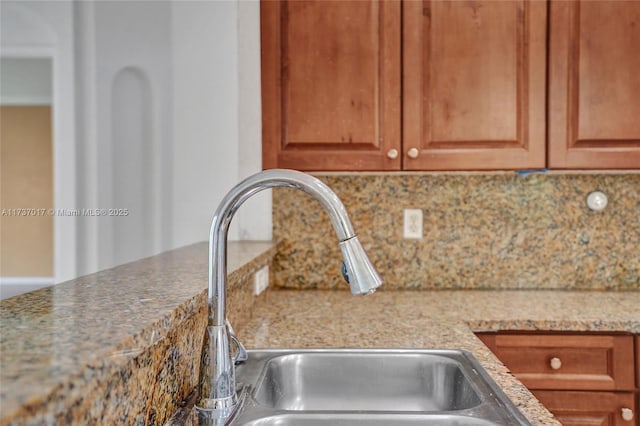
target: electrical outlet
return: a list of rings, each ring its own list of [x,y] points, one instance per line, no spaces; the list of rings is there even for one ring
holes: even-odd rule
[[[259,295],[268,287],[269,283],[269,266],[267,265],[257,271],[254,275],[254,295]]]
[[[404,209],[404,222],[403,233],[404,239],[421,239],[423,236],[423,213],[421,209]]]

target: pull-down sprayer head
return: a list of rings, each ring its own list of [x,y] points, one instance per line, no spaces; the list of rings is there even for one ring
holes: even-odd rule
[[[375,292],[376,288],[382,284],[382,281],[366,254],[357,237],[354,237],[339,243],[344,261],[342,265],[342,272],[343,276],[350,286],[352,295],[369,295]]]

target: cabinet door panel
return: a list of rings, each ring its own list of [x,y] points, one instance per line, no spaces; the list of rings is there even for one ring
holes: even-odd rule
[[[550,7],[550,21],[549,156],[550,166],[556,168],[640,168],[640,0],[628,1],[552,1]]]
[[[400,150],[400,2],[353,1],[265,1],[261,3],[263,119],[263,164],[264,168],[289,167],[307,170],[398,170],[401,163],[400,157],[390,159],[387,154],[390,149]]]
[[[546,2],[514,1],[502,2],[477,0],[473,1],[405,1],[403,8],[403,116],[404,168],[410,170],[485,169],[545,167],[545,78]],[[410,148],[418,148],[419,155],[414,159],[406,154]]]
[[[635,420],[627,421],[622,418],[622,408],[634,408],[634,394],[630,392],[623,393],[605,392],[561,391],[553,391],[531,390],[541,403],[553,413],[564,426],[632,426]]]

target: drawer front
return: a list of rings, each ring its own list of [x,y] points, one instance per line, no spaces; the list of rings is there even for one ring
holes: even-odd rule
[[[633,336],[531,334],[497,334],[486,338],[481,337],[501,360],[522,383],[530,389],[585,390],[631,390],[635,389],[634,346]]]
[[[575,391],[535,391],[531,391],[542,404],[548,408],[564,426],[584,426],[591,425],[624,426],[632,426],[637,424],[637,413],[634,408],[635,395],[631,392],[597,392]],[[633,410],[633,418],[629,420],[623,419],[623,409]]]

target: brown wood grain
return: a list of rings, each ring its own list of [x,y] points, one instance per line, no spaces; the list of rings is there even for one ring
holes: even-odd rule
[[[633,409],[634,403],[634,392],[596,392],[574,391],[556,391],[534,390],[532,392],[541,403],[550,410],[564,426],[591,426],[595,425],[610,426],[630,426],[638,423],[623,420],[621,414],[621,409],[625,407]]]
[[[386,154],[391,148],[400,151],[400,2],[347,0],[338,2],[308,1],[261,1],[262,65],[263,139],[263,168],[281,167],[305,170],[399,170],[402,158],[390,159]]]
[[[545,167],[546,2],[512,1],[505,2],[485,1],[462,2],[454,1],[410,1],[403,3],[403,135],[404,169],[411,170],[510,169]],[[412,159],[406,154],[411,147],[419,150],[418,158]]]
[[[286,167],[308,170],[479,170],[536,168],[540,167],[597,169],[640,168],[640,0],[622,1],[469,1],[277,1],[261,1],[263,134],[263,168]],[[393,149],[400,155],[393,160],[386,155]],[[419,153],[415,159],[407,154],[412,147]]]
[[[640,0],[627,1],[552,1],[550,6],[549,131],[549,166],[555,168],[640,168]]]
[[[640,336],[636,336],[636,386],[640,391]],[[640,409],[640,401],[638,401],[639,404],[638,409]]]
[[[635,390],[633,336],[619,335],[588,335],[496,334],[493,351],[496,355],[524,385],[531,389],[610,390]],[[562,361],[562,367],[556,371],[550,367],[550,360],[555,357]]]

